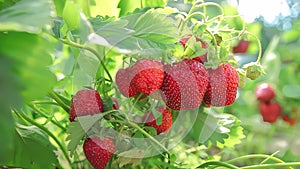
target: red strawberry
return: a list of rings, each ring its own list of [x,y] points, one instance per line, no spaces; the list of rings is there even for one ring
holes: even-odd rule
[[[267,83],[263,83],[261,84],[260,84],[256,87],[255,92],[255,93],[257,100],[265,102],[267,102],[274,98],[275,94],[275,91],[272,86]]]
[[[83,116],[97,114],[103,112],[103,103],[99,94],[96,90],[84,89],[86,90],[81,90],[76,93],[72,98],[71,102],[70,115],[69,119],[71,122],[74,121],[75,117],[79,116]]]
[[[279,103],[275,102],[271,103],[272,102],[261,102],[259,107],[260,111],[260,113],[262,116],[264,122],[274,123],[277,120],[281,113],[281,107]]]
[[[143,122],[146,122],[145,126],[150,126],[155,128],[157,132],[157,134],[163,133],[168,131],[172,126],[172,115],[168,108],[160,107],[157,108],[157,109],[161,114],[162,112],[162,123],[158,125],[157,124],[156,120],[153,115],[152,112],[147,112],[143,117]]]
[[[184,60],[184,61],[177,63],[173,65],[165,65],[165,78],[161,90],[162,97],[168,107],[174,110],[188,110],[197,108],[201,103],[208,84],[208,75],[206,70],[204,66],[199,62],[192,60]]]
[[[154,60],[144,59],[140,59],[142,60],[137,61],[133,67],[132,66],[134,76],[133,80],[133,84],[135,85],[139,92],[143,93],[148,95],[154,92],[161,87],[164,77],[163,65],[159,62]]]
[[[137,94],[138,92],[137,88],[135,87],[133,83],[133,79],[132,68],[127,68],[123,69],[119,69],[116,75],[116,83],[120,92],[126,97],[131,97]]]
[[[239,41],[239,43],[234,47],[233,48],[233,53],[246,53],[248,49],[249,43],[249,42],[250,41],[243,40]]]
[[[199,56],[198,56],[192,59],[198,61],[202,63],[207,62],[207,52],[206,54]],[[187,41],[191,38],[190,36],[186,36],[186,37],[181,38],[179,42],[180,42],[185,49],[186,45]],[[201,45],[203,49],[206,49],[208,47],[207,44],[198,38],[196,38],[196,42],[201,42]]]
[[[102,140],[98,137],[95,137],[91,138],[87,138],[84,143],[83,146],[84,153],[87,159],[95,169],[104,169],[107,163],[110,159],[112,156],[114,152],[114,144],[113,140],[107,137],[106,137]]]
[[[298,120],[297,109],[293,109],[292,112],[293,116],[290,116],[286,114],[282,115],[282,117],[283,121],[284,121],[290,124],[290,126],[294,126],[297,122]]]
[[[209,83],[207,89],[207,90],[204,96],[204,100],[205,104],[213,106],[226,106],[231,104],[235,102],[236,96],[238,86],[239,78],[238,74],[235,68],[233,67],[229,64],[222,64],[217,67],[217,69],[213,69],[209,68],[208,70],[209,78]]]

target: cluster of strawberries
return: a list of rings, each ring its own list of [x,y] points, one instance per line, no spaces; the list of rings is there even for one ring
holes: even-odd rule
[[[90,89],[84,89],[77,92],[72,98],[71,102],[71,106],[69,114],[70,114],[69,121],[74,122],[76,117],[83,116],[98,114],[104,112],[104,107],[103,102],[98,91]],[[98,136],[88,136],[85,140],[83,146],[83,150],[86,157],[93,167],[97,169],[104,169],[106,165],[114,153],[115,144],[113,140],[109,137],[105,136],[102,141]],[[146,112],[143,118],[146,126],[151,126],[155,128],[158,134],[168,131],[172,125],[172,115],[168,108],[158,107],[158,112],[162,113],[162,123],[158,126],[155,119],[151,112]],[[117,109],[119,108],[117,100],[113,100],[112,108]]]
[[[227,63],[222,63],[215,69],[205,67],[204,64],[207,60],[206,54],[190,59],[182,59],[181,61],[171,64],[166,64],[158,61],[145,58],[137,61],[133,66],[125,68],[119,69],[116,75],[116,83],[121,94],[127,97],[134,97],[138,100],[148,96],[157,99],[161,99],[165,102],[166,106],[161,106],[156,108],[158,112],[162,114],[162,122],[158,124],[152,111],[145,112],[142,118],[143,125],[154,127],[158,134],[165,133],[172,127],[172,115],[169,109],[176,110],[189,110],[198,108],[203,102],[208,106],[226,106],[231,104],[235,101],[239,79],[239,75],[234,67]],[[84,140],[83,149],[86,157],[93,167],[100,169],[104,169],[114,152],[115,144],[113,140],[106,135],[102,140],[96,136],[89,136]],[[77,116],[82,116],[98,114],[104,112],[104,107],[103,102],[98,91],[90,89],[79,90],[73,97],[71,101],[70,116],[69,120],[73,122]],[[184,37],[179,41],[186,49],[186,43],[190,37]],[[112,109],[118,109],[118,103],[114,101]],[[202,48],[208,48],[200,39],[195,39],[202,44]]]
[[[266,83],[261,83],[256,87],[255,92],[256,98],[259,102],[259,110],[264,122],[275,123],[280,116],[284,121],[288,123],[292,126],[296,124],[297,120],[297,110],[295,109],[292,110],[293,116],[294,117],[290,117],[289,115],[283,113],[280,103],[274,100],[275,96],[275,91],[273,87],[270,84]]]
[[[84,89],[78,91],[72,98],[71,102],[71,106],[69,114],[70,114],[69,121],[74,122],[76,117],[83,116],[98,114],[104,112],[104,107],[103,102],[98,91],[90,89]],[[83,145],[83,150],[86,157],[93,167],[97,169],[104,169],[107,163],[110,159],[114,153],[114,149],[115,145],[114,141],[110,137],[106,137],[102,140],[96,136],[92,136],[86,138]],[[114,109],[118,107],[116,101],[112,106]]]
[[[133,66],[123,69],[119,69],[116,75],[116,82],[120,92],[127,97],[136,97],[139,95],[154,95],[158,98],[162,98],[168,108],[175,110],[189,110],[198,108],[201,104],[203,99],[206,106],[226,106],[231,104],[235,101],[237,89],[238,88],[239,76],[235,68],[227,63],[222,63],[215,69],[205,67],[203,63],[207,60],[206,55],[202,55],[191,59],[184,59],[176,63],[170,64],[164,64],[156,60],[144,59],[138,60]],[[187,40],[188,39],[184,38],[180,41],[184,47]],[[205,44],[201,42],[203,47],[205,48]]]

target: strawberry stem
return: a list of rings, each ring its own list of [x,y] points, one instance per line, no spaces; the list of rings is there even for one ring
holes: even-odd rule
[[[160,147],[167,153],[168,157],[171,157],[169,152],[167,148],[165,147],[158,141],[148,133],[144,130],[138,125],[135,123],[128,120],[127,119],[127,123],[131,126],[135,128],[145,135],[147,137],[152,141],[158,145]]]
[[[186,24],[191,18],[197,15],[201,16],[203,19],[205,24],[206,22],[206,7],[209,6],[214,6],[220,9],[221,13],[221,16],[225,15],[224,14],[223,8],[219,4],[212,2],[210,2],[198,1],[194,3],[185,19],[182,22],[179,29],[179,35],[181,35]],[[203,12],[193,12],[193,11],[198,8],[203,8]],[[200,3],[202,4],[199,4]]]
[[[57,94],[53,91],[52,91],[48,93],[48,96],[57,102],[57,104],[63,108],[67,113],[69,113],[70,107],[63,102],[60,98],[61,97],[57,96]]]
[[[296,166],[300,166],[300,162],[289,162],[287,163],[268,164],[261,164],[248,166],[242,167],[239,168],[241,169],[263,169],[267,168],[265,169],[273,168],[288,167]]]
[[[204,168],[212,165],[215,166],[221,166],[231,169],[238,169],[240,168],[233,165],[219,161],[209,161],[207,162],[206,162],[197,167],[198,168]]]
[[[269,159],[274,161],[275,162],[282,163],[286,163],[280,159],[273,156],[273,155],[257,154],[253,154],[251,155],[247,155],[235,158],[228,161],[226,162],[228,163],[232,163],[237,161],[241,161],[252,158],[265,158],[265,160],[261,162],[263,163],[267,160]],[[291,169],[291,167],[287,167],[290,169]]]
[[[54,124],[63,131],[66,132],[66,128],[64,127],[59,123],[53,120],[52,117],[49,117],[42,111],[34,104],[33,103],[29,103],[28,106],[33,110],[39,114],[43,117],[47,119],[50,118],[50,122],[52,122]]]
[[[71,46],[77,47],[78,48],[87,50],[94,54],[98,59],[99,60],[101,65],[104,69],[104,70],[108,76],[110,82],[114,81],[113,80],[106,66],[101,57],[98,53],[97,51],[92,48],[85,46],[82,45],[74,42],[68,39],[67,40],[63,39],[59,39],[62,43],[67,44]]]

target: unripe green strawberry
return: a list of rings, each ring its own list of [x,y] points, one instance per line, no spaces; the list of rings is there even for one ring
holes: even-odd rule
[[[93,137],[91,138],[87,138],[84,142],[83,147],[84,153],[87,159],[90,163],[95,169],[104,169],[110,159],[114,153],[114,143],[112,139],[107,137],[106,137],[102,140],[98,137]]]
[[[168,108],[160,107],[157,108],[157,109],[162,115],[162,122],[161,124],[157,124],[157,122],[152,113],[153,112],[147,112],[143,117],[143,119],[142,119],[146,126],[150,126],[155,128],[157,132],[157,134],[164,133],[166,133],[172,126],[172,115]]]
[[[204,97],[204,102],[209,106],[227,106],[233,104],[236,98],[236,95],[238,87],[239,77],[237,72],[234,67],[227,63],[218,66],[217,69],[213,69],[209,68],[208,70],[209,78],[209,82],[207,90]]]
[[[69,119],[71,122],[75,120],[75,117],[79,116],[83,116],[97,114],[103,112],[103,108],[104,108],[102,100],[99,94],[96,90],[86,89],[85,90],[81,90],[76,93],[72,98],[71,102],[70,115]]]
[[[252,80],[254,80],[258,78],[261,74],[265,74],[265,73],[262,66],[259,63],[253,62],[246,64],[242,67],[245,68],[246,68],[246,76]]]

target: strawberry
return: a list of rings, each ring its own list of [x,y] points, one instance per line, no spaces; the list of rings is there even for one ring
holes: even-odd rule
[[[84,153],[87,159],[90,163],[95,169],[104,169],[107,163],[110,159],[112,156],[114,152],[114,144],[113,140],[107,137],[106,137],[102,140],[98,137],[94,137],[92,138],[88,138],[84,141],[83,148]]]
[[[233,53],[246,53],[248,49],[249,43],[249,42],[250,41],[243,40],[239,41],[239,43],[234,47],[233,48]]]
[[[131,97],[137,94],[138,92],[137,88],[134,86],[133,81],[133,76],[132,69],[130,66],[129,68],[121,69],[118,70],[116,76],[116,83],[120,92],[126,97]]]
[[[204,98],[204,102],[209,106],[226,106],[234,103],[236,96],[239,80],[239,76],[235,68],[233,67],[229,64],[225,63],[218,66],[217,69],[213,69],[209,68],[208,70],[209,78],[209,82],[206,93],[205,92]]]
[[[172,126],[172,115],[168,108],[160,107],[157,108],[157,109],[162,115],[162,123],[158,125],[157,126],[157,122],[152,113],[153,112],[147,112],[143,117],[143,122],[146,122],[145,126],[150,126],[155,128],[157,132],[157,134],[164,133],[168,131]]]
[[[288,114],[283,114],[282,117],[283,121],[284,121],[290,124],[290,126],[294,126],[297,122],[298,120],[297,109],[293,109],[292,112],[292,116],[286,115]]]
[[[134,76],[133,80],[133,84],[135,85],[139,92],[143,93],[148,95],[154,92],[161,87],[164,77],[163,65],[159,62],[154,60],[144,59],[140,59],[142,60],[137,61],[132,68]]]
[[[198,56],[193,58],[193,60],[194,60],[198,61],[202,63],[207,62],[207,53],[203,54],[205,55]],[[189,39],[191,38],[190,36],[186,36],[186,37],[181,38],[179,42],[181,43],[184,48],[186,48],[186,44]],[[196,42],[201,42],[201,45],[203,49],[206,49],[208,47],[207,44],[198,38],[196,38]]]
[[[188,110],[197,108],[201,103],[208,84],[208,75],[204,65],[199,62],[192,60],[185,60],[180,62],[173,65],[165,65],[165,78],[162,85],[161,90],[161,94],[163,99],[168,107],[174,110]]]
[[[80,116],[90,115],[102,113],[104,108],[103,103],[99,94],[96,90],[86,89],[85,89],[77,92],[72,98],[71,102],[70,115],[69,119],[71,122],[74,121],[75,117]]]
[[[279,103],[275,102],[261,102],[259,107],[260,113],[262,116],[264,122],[267,122],[272,123],[276,122],[281,113],[281,107]]]
[[[266,83],[262,83],[258,85],[255,90],[255,93],[257,100],[264,102],[267,102],[274,98],[275,94],[275,90],[274,89],[270,84]]]

